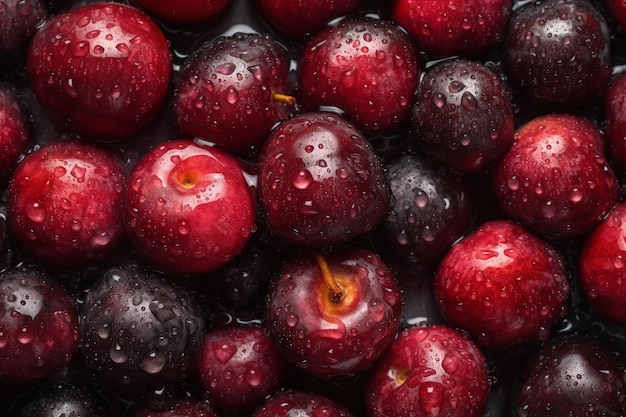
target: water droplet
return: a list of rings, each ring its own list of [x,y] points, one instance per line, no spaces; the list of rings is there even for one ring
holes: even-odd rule
[[[109,355],[111,359],[114,363],[120,364],[124,363],[128,360],[128,356],[121,346],[119,344],[114,344],[109,352]]]
[[[153,374],[159,373],[166,365],[166,356],[163,352],[159,351],[152,351],[139,362],[140,368],[144,370],[146,373]]]
[[[18,342],[25,345],[30,343],[33,341],[34,335],[31,326],[26,325],[21,328],[18,333],[16,337]]]
[[[97,247],[101,247],[105,246],[109,244],[111,240],[111,235],[107,232],[96,233],[90,240],[92,246]]]
[[[237,66],[233,63],[225,63],[216,67],[215,70],[218,73],[226,76],[230,75],[235,71],[236,67]]]
[[[107,339],[110,335],[110,329],[108,324],[104,323],[98,327],[97,332],[98,336],[102,339]]]
[[[295,171],[292,175],[291,179],[291,183],[296,189],[305,190],[310,186],[313,181],[312,175],[309,170],[303,169]]]
[[[419,395],[419,404],[423,411],[427,413],[427,415],[438,415],[440,409],[443,403],[444,394],[446,390],[442,384],[428,381],[421,384],[418,389]]]
[[[260,373],[260,370],[251,369],[247,369],[244,376],[245,380],[250,386],[255,387],[260,386],[263,381],[263,375],[261,371]]]
[[[287,316],[286,320],[286,324],[290,327],[294,327],[298,324],[299,320],[298,316],[295,314],[291,313]]]
[[[211,347],[213,353],[220,363],[224,364],[228,362],[235,354],[237,352],[237,348],[234,344],[229,341],[220,341],[212,343]]]
[[[466,87],[465,86],[462,82],[455,80],[451,82],[450,82],[448,86],[448,89],[450,93],[458,93],[464,89]]]
[[[459,361],[457,357],[451,354],[446,354],[442,362],[442,366],[445,371],[449,374],[453,374],[456,373],[459,368]]]
[[[472,93],[468,92],[464,92],[462,96],[461,101],[462,106],[466,109],[472,111],[476,110],[478,107],[478,103],[475,97]]]
[[[32,204],[30,204],[25,207],[25,211],[28,218],[34,222],[41,223],[45,219],[46,215],[46,210],[41,206],[39,202],[35,202]]]

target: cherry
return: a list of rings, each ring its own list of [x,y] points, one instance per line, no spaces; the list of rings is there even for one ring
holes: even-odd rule
[[[626,119],[624,116],[626,109],[626,73],[622,73],[615,76],[609,85],[604,98],[603,108],[606,115],[606,125],[605,132],[607,141],[610,147],[611,155],[620,167],[626,167]]]
[[[403,155],[387,164],[387,175],[393,195],[394,205],[389,215],[380,225],[376,232],[376,244],[380,247],[380,251],[401,265],[408,263],[413,266],[436,266],[451,245],[469,228],[474,212],[472,198],[461,178],[445,166],[438,165],[422,156],[414,155]]]
[[[432,67],[427,70],[416,92],[412,113],[413,136],[423,152],[444,165],[448,165],[464,173],[482,172],[501,159],[513,142],[514,134],[513,108],[507,91],[503,82],[494,72],[482,64],[465,60],[447,60]]]
[[[286,365],[279,349],[259,325],[253,324],[232,324],[210,330],[205,335],[197,372],[201,386],[216,408],[226,413],[243,415],[248,414],[261,405],[264,399],[278,390],[286,378]]]
[[[300,256],[284,265],[269,291],[266,318],[266,326],[270,335],[281,347],[287,360],[306,373],[325,379],[352,376],[366,370],[384,351],[395,337],[399,324],[401,312],[400,292],[395,279],[390,270],[375,253],[355,248],[331,253],[326,256],[316,253]]]
[[[512,0],[491,0],[487,1],[475,0],[455,0],[444,2],[437,0],[399,0],[394,3],[392,14],[394,20],[410,33],[419,45],[421,50],[432,56],[450,56],[459,55],[465,57],[475,57],[483,55],[487,52],[500,44],[503,39],[511,10]]]
[[[15,268],[4,271],[0,276],[0,382],[12,385],[17,384],[24,385],[61,376],[65,372],[76,356],[79,336],[77,313],[76,308],[69,294],[54,277],[47,273],[31,268]]]
[[[516,141],[500,162],[493,175],[494,192],[499,205],[506,215],[533,231],[551,238],[560,239],[577,236],[589,231],[612,207],[618,200],[618,182],[614,172],[606,160],[603,139],[597,126],[590,119],[570,114],[550,114],[532,119],[516,130]]]
[[[227,8],[231,4],[232,0],[132,0],[137,4],[155,17],[168,22],[179,25],[194,25],[204,23],[215,19],[221,15]]]
[[[43,1],[39,0],[4,0],[0,6],[0,68],[4,68],[17,67],[25,58],[29,42],[39,26],[48,18],[48,12]]]
[[[202,401],[191,399],[179,399],[164,410],[153,410],[149,408],[142,408],[131,415],[134,417],[219,417],[218,414],[213,411],[213,408],[208,401]]]
[[[197,301],[191,291],[183,285],[136,264],[126,264],[106,270],[90,289],[83,304],[80,317],[81,353],[88,371],[109,390],[131,398],[149,396],[151,391],[176,391],[188,379],[196,365],[196,359],[200,351],[204,334],[204,319]]]
[[[505,220],[491,220],[482,224],[473,232],[455,244],[440,263],[433,284],[435,297],[444,316],[453,324],[468,332],[482,348],[502,349],[547,339],[557,320],[565,316],[569,285],[562,256],[554,247],[511,221]]]
[[[119,141],[146,127],[157,115],[166,98],[169,87],[172,65],[168,42],[159,27],[145,15],[133,7],[116,3],[99,2],[64,11],[51,17],[35,35],[30,45],[27,60],[27,71],[31,86],[43,107],[56,116],[70,129],[84,135],[107,141]]]
[[[553,339],[548,342],[528,360],[517,380],[517,387],[513,390],[511,402],[511,416],[538,417],[548,415],[556,417],[574,416],[599,416],[614,417],[623,416],[626,409],[626,396],[624,392],[626,383],[626,371],[620,359],[600,341],[584,335],[572,335]]]
[[[126,175],[119,160],[108,149],[77,140],[59,140],[45,145],[28,155],[15,170],[10,178],[8,213],[8,225],[12,234],[27,251],[46,264],[59,267],[82,267],[109,257],[120,245],[125,237],[121,209],[123,193],[126,183]]]
[[[64,382],[59,382],[50,386],[46,386],[42,389],[35,390],[33,394],[27,396],[17,410],[15,417],[57,417],[61,416],[84,417],[106,417],[109,410],[104,404],[104,402],[93,390],[86,387]]]
[[[31,128],[25,106],[20,95],[16,89],[9,84],[0,84],[0,127],[0,151],[3,157],[0,161],[0,181],[6,181],[17,164],[18,159],[27,149],[30,142],[31,134]]]
[[[289,78],[289,60],[286,50],[271,37],[257,34],[236,33],[230,36],[223,36],[203,45],[185,60],[175,83],[174,110],[178,126],[188,135],[201,137],[206,140],[219,144],[232,151],[242,154],[257,152],[276,122],[287,117],[290,104],[294,104],[294,98],[288,95],[291,89]]]
[[[460,332],[443,325],[435,325],[428,327],[412,327],[402,331],[368,377],[367,386],[365,390],[368,414],[372,417],[436,416],[461,417],[480,417],[485,409],[489,392],[489,380],[486,360],[478,347]]]
[[[301,114],[283,122],[272,132],[259,156],[259,200],[271,233],[289,242],[307,245],[334,244],[345,242],[374,229],[387,213],[390,200],[390,191],[380,162],[374,153],[372,146],[355,127],[340,116],[327,112],[315,112]]]
[[[574,106],[599,96],[608,84],[611,72],[610,40],[608,27],[604,18],[589,2],[582,0],[549,0],[541,2],[529,2],[517,10],[512,16],[505,42],[503,55],[510,79],[519,86],[523,93],[536,100],[541,102]]]
[[[299,76],[300,88],[299,101],[305,110],[317,110],[326,106],[335,106],[345,113],[345,117],[350,120],[367,135],[388,133],[401,126],[409,117],[413,94],[418,83],[420,72],[418,55],[409,36],[391,21],[359,16],[340,20],[336,26],[330,25],[316,33],[306,44],[299,63]]]
[[[353,415],[347,408],[328,398],[319,394],[295,390],[288,390],[279,393],[267,399],[264,404],[253,413],[251,417],[289,417],[293,416],[304,417],[312,417],[322,415],[329,417],[353,417]]]

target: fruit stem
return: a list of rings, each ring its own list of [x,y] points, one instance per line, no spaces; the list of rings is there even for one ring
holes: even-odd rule
[[[338,303],[342,300],[343,296],[343,292],[341,288],[338,284],[333,274],[325,257],[317,252],[311,252],[316,261],[321,271],[325,281],[330,291],[330,298],[333,303]]]
[[[294,105],[296,102],[296,98],[293,96],[283,94],[279,93],[273,93],[273,99],[280,102],[291,105]]]

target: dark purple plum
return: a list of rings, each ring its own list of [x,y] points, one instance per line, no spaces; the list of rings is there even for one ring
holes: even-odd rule
[[[180,283],[134,264],[128,264],[107,270],[88,292],[80,315],[81,341],[81,353],[88,370],[107,387],[114,391],[133,397],[149,395],[152,390],[176,390],[188,379],[196,365],[204,334],[204,321],[202,312],[193,294]]]
[[[30,140],[31,134],[31,128],[27,114],[20,95],[16,89],[9,84],[0,83],[0,153],[3,157],[0,160],[0,181],[3,185],[17,164],[19,158],[26,150]]]
[[[474,213],[473,202],[467,187],[459,176],[445,166],[439,165],[422,156],[404,155],[387,164],[387,175],[393,196],[394,206],[388,217],[378,226],[376,243],[387,256],[400,262],[422,266],[426,265],[434,266],[451,246],[469,227]]]
[[[59,417],[63,416],[74,417],[105,417],[111,415],[105,404],[105,401],[92,389],[82,386],[60,382],[36,390],[31,394],[27,395],[25,399],[21,399],[15,417]]]
[[[223,146],[232,151],[242,154],[257,152],[276,122],[286,118],[295,99],[290,96],[291,84],[288,75],[290,62],[285,48],[268,35],[237,33],[230,36],[222,36],[201,46],[186,59],[182,66],[175,84],[174,109],[177,124],[186,134],[199,137]]]
[[[416,93],[412,113],[413,136],[423,152],[444,165],[448,165],[463,173],[473,173],[483,171],[500,159],[513,142],[514,132],[513,110],[509,94],[502,81],[495,72],[480,63],[464,60],[447,60],[428,69]]]
[[[24,60],[30,40],[40,25],[48,18],[48,13],[43,0],[3,0],[0,4],[0,68],[5,68],[14,67]]]
[[[164,409],[156,409],[154,410],[147,407],[140,408],[132,414],[132,417],[220,417],[213,410],[213,408],[209,401],[204,401],[193,399],[179,399]]]
[[[317,245],[342,243],[374,229],[387,214],[390,203],[390,190],[380,162],[371,145],[357,129],[340,116],[329,112],[313,112],[299,115],[283,122],[273,131],[259,157],[259,194],[261,206],[270,229],[274,235],[289,242],[305,245]]]
[[[517,380],[511,399],[510,417],[543,417],[547,415],[554,417],[584,416],[589,417],[620,417],[626,414],[626,371],[620,359],[602,342],[589,336],[579,336],[575,335],[552,339],[528,360]]]
[[[294,416],[303,417],[315,417],[323,415],[325,417],[352,417],[353,415],[348,409],[335,401],[316,393],[294,390],[288,390],[279,393],[267,399],[264,404],[253,413],[251,417],[290,417]]]
[[[529,2],[515,12],[511,19],[504,46],[504,59],[510,79],[529,97],[540,102],[573,106],[583,103],[587,100],[599,97],[609,82],[612,67],[609,29],[603,16],[591,3],[584,0],[548,0],[541,2]]]

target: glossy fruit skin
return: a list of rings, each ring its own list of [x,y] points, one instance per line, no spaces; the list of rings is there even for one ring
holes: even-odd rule
[[[26,151],[30,141],[31,133],[30,135],[31,127],[27,115],[25,106],[22,101],[20,94],[8,84],[0,84],[0,154],[4,156],[0,161],[0,181],[6,181],[15,167],[20,156]]]
[[[398,285],[391,271],[376,254],[362,249],[353,248],[327,254],[326,258],[332,272],[345,294],[341,301],[336,303],[331,300],[331,292],[313,256],[303,256],[293,259],[284,266],[269,290],[265,325],[271,338],[280,346],[287,360],[306,373],[325,379],[353,376],[369,368],[395,338],[400,321],[402,303]]]
[[[7,384],[29,384],[61,376],[76,356],[79,336],[79,331],[76,306],[67,291],[50,275],[35,269],[20,268],[4,271],[0,276],[0,382]]]
[[[371,145],[357,129],[340,116],[325,112],[313,112],[299,115],[283,122],[272,132],[259,156],[259,193],[260,203],[270,230],[275,235],[288,242],[304,245],[317,245],[342,243],[372,230],[387,214],[390,202],[390,190],[380,162]]]
[[[621,167],[626,167],[626,117],[624,116],[626,113],[626,72],[615,76],[610,83],[604,97],[604,111],[606,116],[605,129],[605,133],[611,156],[616,163]]]
[[[120,245],[125,238],[121,209],[123,193],[126,185],[126,174],[117,157],[107,149],[80,140],[60,140],[46,144],[30,154],[17,166],[10,179],[8,210],[7,216],[9,229],[24,249],[48,265],[77,268],[103,260],[111,255]]]
[[[147,408],[143,408],[131,415],[133,417],[220,417],[215,412],[209,401],[200,401],[192,399],[178,399],[171,405],[164,410],[151,410]]]
[[[346,408],[334,401],[319,394],[296,390],[285,390],[267,399],[264,404],[253,413],[251,417],[289,417],[295,415],[299,417],[314,417],[322,415],[326,417],[353,417],[353,414]]]
[[[48,18],[48,13],[43,1],[39,0],[4,0],[0,12],[0,68],[7,68],[16,67],[25,57],[29,42],[39,26]]]
[[[159,27],[144,14],[132,7],[117,3],[100,2],[71,9],[53,16],[35,35],[30,45],[27,60],[27,72],[32,88],[44,108],[56,116],[68,128],[83,135],[105,141],[120,141],[147,126],[156,116],[164,102],[168,91],[172,68],[169,44]]]
[[[216,18],[231,4],[231,0],[136,0],[132,0],[137,4],[144,9],[151,15],[167,22],[179,25],[193,25],[207,22]]]
[[[393,19],[408,32],[416,41],[422,51],[431,56],[450,56],[459,55],[465,57],[477,57],[483,55],[488,51],[501,43],[505,35],[505,30],[511,11],[512,4],[511,0],[454,0],[446,2],[435,0],[398,0],[393,7],[392,12]]]
[[[144,155],[131,172],[124,198],[124,209],[128,235],[143,257],[158,268],[180,275],[192,275],[210,272],[228,263],[245,247],[255,227],[255,211],[254,202],[240,162],[233,156],[215,147],[202,146],[190,139],[179,139],[161,144]]]
[[[535,118],[517,129],[515,142],[501,161],[493,175],[494,193],[501,208],[506,215],[534,232],[556,239],[570,238],[588,232],[614,206],[618,198],[618,181],[612,167],[607,163],[603,139],[597,126],[590,119],[570,114],[550,114]]]
[[[335,106],[345,113],[345,117],[352,122],[366,135],[389,133],[403,124],[409,117],[413,94],[418,84],[421,70],[417,52],[410,37],[391,21],[359,16],[343,19],[335,26],[328,26],[316,33],[306,44],[299,63],[299,78],[300,88],[298,100],[305,110],[314,111],[323,106]]]
[[[101,398],[96,395],[94,391],[85,387],[63,382],[53,383],[50,387],[35,390],[33,394],[28,395],[24,403],[18,407],[16,417],[57,417],[61,416],[82,417],[105,417],[110,415]]]
[[[593,310],[621,325],[626,325],[626,306],[623,301],[626,296],[626,273],[623,262],[626,261],[626,248],[624,244],[626,240],[626,203],[620,203],[599,223],[585,239],[579,258],[580,281],[585,295]]]
[[[303,0],[295,2],[290,0],[254,0],[254,4],[259,12],[269,23],[281,33],[293,38],[303,39],[308,34],[312,34],[316,32],[333,19],[348,15],[356,11],[363,2],[363,0],[344,0],[340,2],[332,0]]]
[[[197,374],[199,375],[200,385],[217,409],[227,413],[242,415],[251,413],[262,404],[265,398],[278,390],[285,379],[287,368],[279,348],[269,337],[260,325],[231,324],[226,326],[214,328],[206,333],[198,364]]]
[[[365,393],[368,415],[372,417],[396,417],[413,416],[424,417],[438,415],[452,417],[476,417],[481,416],[486,406],[489,392],[489,375],[486,360],[479,348],[463,334],[445,325],[434,325],[429,327],[411,327],[402,331],[368,377]]]
[[[173,101],[175,117],[178,125],[187,135],[197,136],[220,145],[227,149],[240,154],[254,153],[249,148],[255,148],[257,153],[272,128],[278,121],[286,118],[290,110],[288,105],[273,98],[276,93],[287,95],[291,93],[291,84],[289,80],[289,60],[286,49],[270,36],[238,32],[229,36],[222,36],[201,46],[191,55],[183,63],[175,84],[175,95]]]
[[[579,335],[572,335],[552,339],[527,361],[517,379],[517,386],[512,393],[510,417],[542,417],[548,415],[555,417],[583,416],[596,417],[614,417],[623,416],[626,411],[626,397],[625,393],[626,379],[626,371],[620,359],[602,342],[589,336]]]
[[[205,331],[203,312],[191,290],[181,284],[137,264],[126,264],[108,269],[94,284],[88,292],[80,313],[81,353],[88,371],[107,388],[119,394],[136,398],[157,389],[176,390],[193,374]]]
[[[435,65],[427,70],[416,92],[411,115],[412,136],[424,153],[441,163],[464,173],[482,172],[499,161],[512,144],[514,139],[514,125],[513,110],[509,94],[502,80],[489,68],[477,62],[452,59]]]
[[[386,171],[393,197],[393,207],[388,216],[376,230],[376,243],[387,256],[396,260],[401,264],[435,267],[454,241],[461,237],[469,228],[474,215],[473,200],[468,188],[459,176],[446,167],[434,163],[429,159],[419,155],[404,155],[386,164]]]
[[[512,82],[518,86],[524,94],[540,102],[573,106],[598,97],[608,84],[611,73],[610,38],[607,24],[603,16],[589,3],[583,0],[550,0],[541,2],[531,2],[520,8],[512,15],[504,46],[504,58],[508,74]]]
[[[550,335],[551,329],[558,319],[564,317],[567,309],[566,301],[569,294],[569,285],[562,256],[554,247],[513,222],[506,220],[492,220],[484,223],[452,247],[438,267],[433,283],[433,288],[438,305],[443,314],[451,323],[468,332],[480,347],[491,349],[504,349],[547,339]]]
[[[622,32],[626,30],[626,5],[623,1],[619,0],[605,0],[604,4],[605,3],[608,8],[609,12],[611,16],[618,24],[619,28]]]

